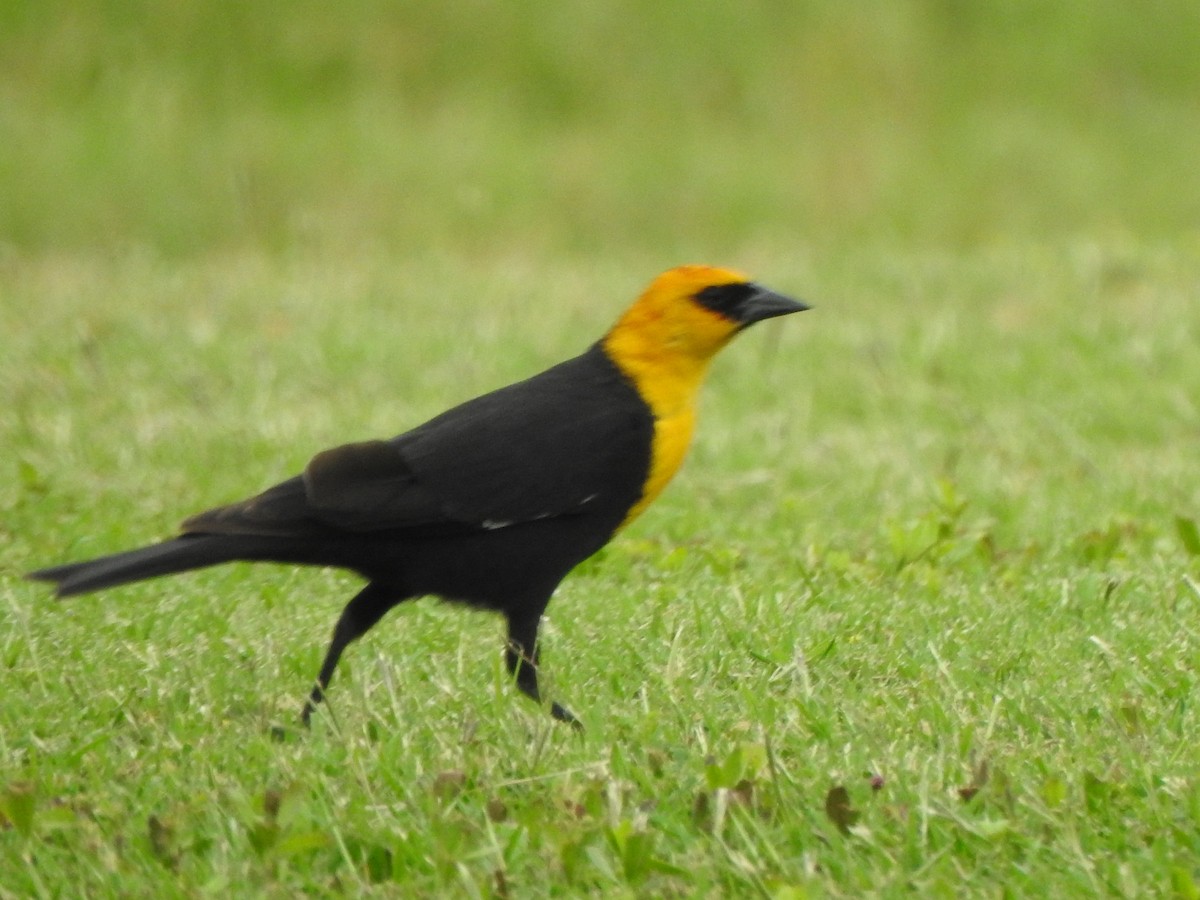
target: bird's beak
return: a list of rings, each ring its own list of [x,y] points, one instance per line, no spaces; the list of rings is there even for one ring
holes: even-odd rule
[[[762,287],[755,285],[755,292],[745,299],[739,307],[738,316],[744,326],[766,319],[811,309],[808,305]]]

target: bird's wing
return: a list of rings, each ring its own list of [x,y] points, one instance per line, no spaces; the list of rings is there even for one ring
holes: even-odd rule
[[[390,441],[371,441],[344,445],[317,454],[302,474],[242,503],[202,513],[185,523],[185,530],[281,534],[316,528],[331,528],[365,532],[394,529],[441,533],[501,528],[538,519],[620,506],[622,514],[639,498],[648,470],[654,420],[636,392],[597,349],[530,379],[471,400]]]

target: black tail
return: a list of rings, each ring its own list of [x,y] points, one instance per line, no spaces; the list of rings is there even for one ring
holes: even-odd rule
[[[162,543],[86,561],[47,568],[29,573],[26,578],[55,583],[57,597],[67,597],[164,575],[183,572],[241,559],[262,559],[263,548],[256,546],[256,538],[236,535],[187,535]]]

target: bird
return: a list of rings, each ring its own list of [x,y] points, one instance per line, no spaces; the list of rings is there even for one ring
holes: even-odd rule
[[[553,592],[572,569],[602,548],[656,499],[682,464],[695,430],[697,396],[713,358],[736,334],[756,322],[809,309],[808,305],[760,285],[742,272],[713,266],[687,264],[658,275],[601,338],[581,354],[533,376],[469,400],[391,439],[353,442],[319,452],[299,474],[242,501],[209,509],[183,521],[177,536],[149,546],[30,572],[26,578],[52,583],[59,599],[234,561],[266,562],[343,568],[367,581],[341,612],[300,718],[305,726],[323,699],[343,652],[394,607],[412,598],[430,596],[501,614],[506,621],[505,666],[519,691],[541,705],[539,626]],[[581,729],[580,720],[558,701],[549,703],[551,717]]]

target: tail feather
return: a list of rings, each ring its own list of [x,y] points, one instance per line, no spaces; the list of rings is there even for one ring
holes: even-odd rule
[[[255,559],[258,548],[249,546],[246,537],[218,535],[187,535],[161,543],[87,561],[51,567],[29,573],[26,578],[56,584],[56,596],[63,598],[164,575],[183,572],[240,559]]]

